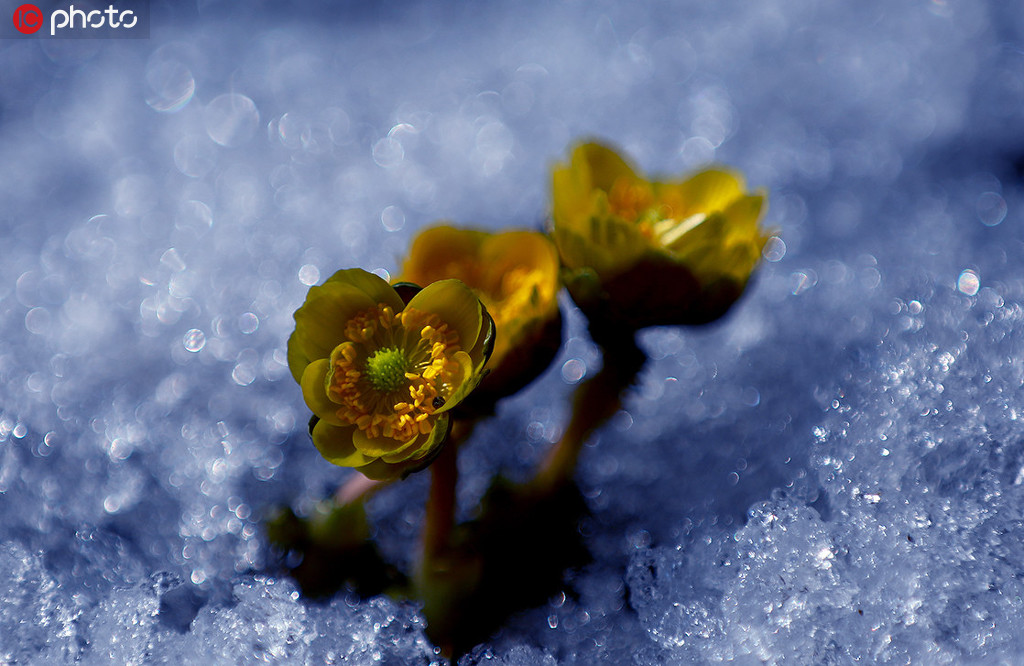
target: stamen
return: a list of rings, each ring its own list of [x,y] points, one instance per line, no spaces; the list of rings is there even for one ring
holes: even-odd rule
[[[704,213],[697,213],[677,223],[675,220],[667,220],[655,224],[654,228],[659,240],[663,247],[669,247],[691,230],[703,223],[708,216]],[[663,226],[666,222],[671,222],[672,224]]]
[[[388,306],[381,304],[352,318],[346,327],[345,334],[349,341],[336,348],[331,358],[331,368],[327,380],[329,397],[339,405],[337,415],[342,421],[356,426],[371,438],[389,438],[404,442],[429,432],[432,425],[429,417],[442,406],[455,387],[451,383],[459,371],[459,365],[452,357],[460,349],[458,335],[435,315],[408,308],[397,314]]]
[[[532,316],[539,306],[540,300],[539,288],[544,284],[544,276],[542,270],[523,267],[517,267],[501,275],[500,283],[479,294],[499,330],[508,322],[516,318]]]
[[[650,207],[652,200],[652,195],[648,187],[643,182],[636,182],[624,177],[620,177],[613,184],[608,194],[608,201],[611,212],[627,221],[636,221],[640,215],[642,211]]]

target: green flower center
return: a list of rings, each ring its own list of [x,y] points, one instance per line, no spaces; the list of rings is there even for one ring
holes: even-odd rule
[[[405,386],[407,382],[406,374],[412,365],[404,352],[395,347],[379,349],[366,360],[365,374],[376,391],[383,393],[391,393]]]

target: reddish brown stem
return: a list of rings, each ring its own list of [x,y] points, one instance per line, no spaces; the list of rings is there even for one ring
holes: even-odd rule
[[[550,492],[572,479],[581,449],[592,434],[621,408],[621,393],[630,386],[646,360],[645,354],[636,346],[631,333],[622,337],[602,342],[604,366],[599,373],[579,386],[573,398],[573,411],[567,428],[559,442],[550,450],[537,475],[530,485],[535,492],[542,493]]]
[[[391,481],[380,481],[370,479],[357,472],[351,475],[341,487],[335,492],[335,501],[339,504],[344,504],[353,503],[359,501],[366,501],[377,492],[391,483]]]
[[[430,467],[431,478],[430,489],[426,507],[426,518],[422,538],[422,551],[424,561],[429,561],[445,550],[455,521],[456,491],[458,475],[457,460],[457,441],[449,441]]]

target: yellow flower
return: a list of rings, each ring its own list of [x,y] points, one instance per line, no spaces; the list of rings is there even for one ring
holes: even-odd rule
[[[545,234],[527,231],[514,231],[495,233],[439,225],[421,231],[413,241],[399,279],[420,285],[447,278],[459,279],[473,290],[494,320],[496,331],[494,350],[488,365],[489,373],[473,400],[486,396],[494,399],[513,393],[531,380],[549,364],[560,346],[561,320],[556,297],[560,288],[559,261],[555,248]]]
[[[742,175],[729,170],[711,167],[682,180],[662,181],[644,179],[613,150],[596,142],[576,145],[569,163],[556,166],[553,172],[553,212],[554,238],[566,270],[565,281],[575,301],[593,319],[610,324],[623,324],[636,328],[653,325],[706,323],[722,315],[740,295],[760,257],[768,235],[757,226],[765,204],[766,192],[746,193]]]
[[[357,468],[370,478],[383,479],[403,476],[429,464],[447,435],[450,410],[464,400],[481,379],[493,342],[493,323],[474,293],[457,279],[434,282],[407,301],[383,279],[359,269],[338,271],[322,285],[310,288],[304,304],[295,313],[296,328],[288,343],[288,361],[292,374],[300,384],[307,405],[318,419],[310,430],[315,445],[326,459],[337,465]]]

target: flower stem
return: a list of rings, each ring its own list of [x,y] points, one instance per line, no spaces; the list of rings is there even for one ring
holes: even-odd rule
[[[422,537],[422,560],[427,562],[435,558],[448,547],[452,530],[455,524],[456,492],[458,478],[457,451],[460,444],[470,433],[475,425],[472,419],[454,421],[447,441],[437,458],[430,467],[431,478],[429,494],[426,506],[426,517]]]
[[[550,493],[572,479],[581,449],[592,434],[620,409],[622,392],[630,386],[646,361],[646,355],[636,346],[632,331],[625,334],[606,335],[594,340],[601,346],[604,365],[599,373],[579,386],[573,398],[573,411],[568,425],[561,439],[549,452],[530,488],[537,493]]]
[[[422,537],[422,552],[424,561],[432,559],[445,550],[453,527],[456,502],[457,462],[455,447],[448,443],[430,468],[431,474],[430,490],[426,506],[426,520]]]
[[[381,481],[370,479],[360,473],[356,472],[349,477],[341,487],[339,487],[335,494],[335,500],[337,504],[347,504],[367,500],[377,492],[385,487],[389,485],[390,481]]]

